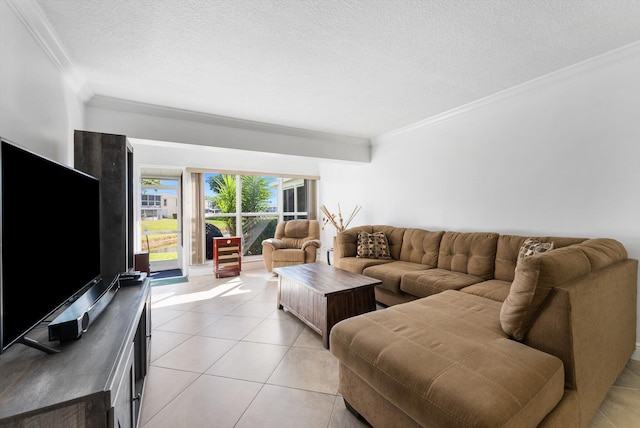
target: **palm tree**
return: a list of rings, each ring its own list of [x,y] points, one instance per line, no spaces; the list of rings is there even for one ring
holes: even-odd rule
[[[217,193],[212,199],[215,205],[219,208],[222,213],[236,213],[236,175],[223,174],[221,175],[216,175],[208,178],[208,182],[210,189]],[[235,233],[236,227],[236,222],[235,217],[230,216],[222,218],[231,234]]]

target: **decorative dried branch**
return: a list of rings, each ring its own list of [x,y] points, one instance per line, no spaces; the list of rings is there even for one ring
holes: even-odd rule
[[[322,230],[327,224],[331,224],[338,232],[346,230],[349,225],[362,208],[361,206],[356,206],[348,218],[348,219],[345,223],[342,215],[340,205],[338,204],[338,214],[332,214],[324,204],[320,208],[325,217],[323,220]]]

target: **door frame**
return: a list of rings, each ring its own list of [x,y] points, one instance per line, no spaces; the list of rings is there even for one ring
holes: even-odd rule
[[[184,250],[183,215],[183,210],[184,200],[182,188],[183,180],[183,173],[181,169],[151,168],[142,168],[140,175],[140,199],[145,188],[164,189],[172,191],[176,190],[176,215],[177,219],[176,230],[170,233],[177,233],[177,255],[176,259],[157,261],[150,260],[150,268],[152,272],[162,271],[176,269],[181,269],[185,273],[183,256]],[[146,186],[142,184],[144,179],[171,180],[177,180],[177,185]],[[142,250],[147,250],[144,242],[146,234],[142,227],[142,203],[139,210],[140,226],[141,246]]]

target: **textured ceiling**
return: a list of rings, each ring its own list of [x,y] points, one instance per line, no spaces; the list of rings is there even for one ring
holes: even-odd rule
[[[36,0],[76,71],[94,94],[233,118],[365,138],[380,135],[640,40],[640,0],[215,0]]]

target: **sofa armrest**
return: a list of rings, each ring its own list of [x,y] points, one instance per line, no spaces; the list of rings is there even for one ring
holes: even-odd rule
[[[320,240],[318,239],[310,239],[312,240],[305,241],[302,245],[301,249],[305,250],[308,248],[306,247],[311,247],[320,248],[321,244]]]
[[[279,239],[275,238],[270,238],[262,241],[262,254],[264,263],[266,268],[268,272],[272,272],[273,264],[273,252],[277,250],[286,247],[283,241]]]
[[[554,288],[533,323],[524,342],[527,345],[559,357],[565,365],[566,388],[575,388],[579,385],[581,389],[581,402],[584,396],[589,396],[589,401],[599,403],[604,397],[612,384],[618,376],[635,350],[637,316],[636,312],[638,260],[630,259],[612,265],[592,273],[576,281]]]
[[[333,254],[334,264],[339,265],[339,260],[345,257],[355,257],[357,250],[358,230],[363,228],[353,228],[338,233],[333,239]]]
[[[284,243],[282,240],[275,238],[270,238],[262,241],[263,248],[264,247],[266,247],[273,251],[274,250],[281,249],[285,247]]]
[[[317,250],[321,247],[321,243],[319,239],[312,239],[303,243],[301,248],[305,253],[305,263],[315,263],[317,256]]]

